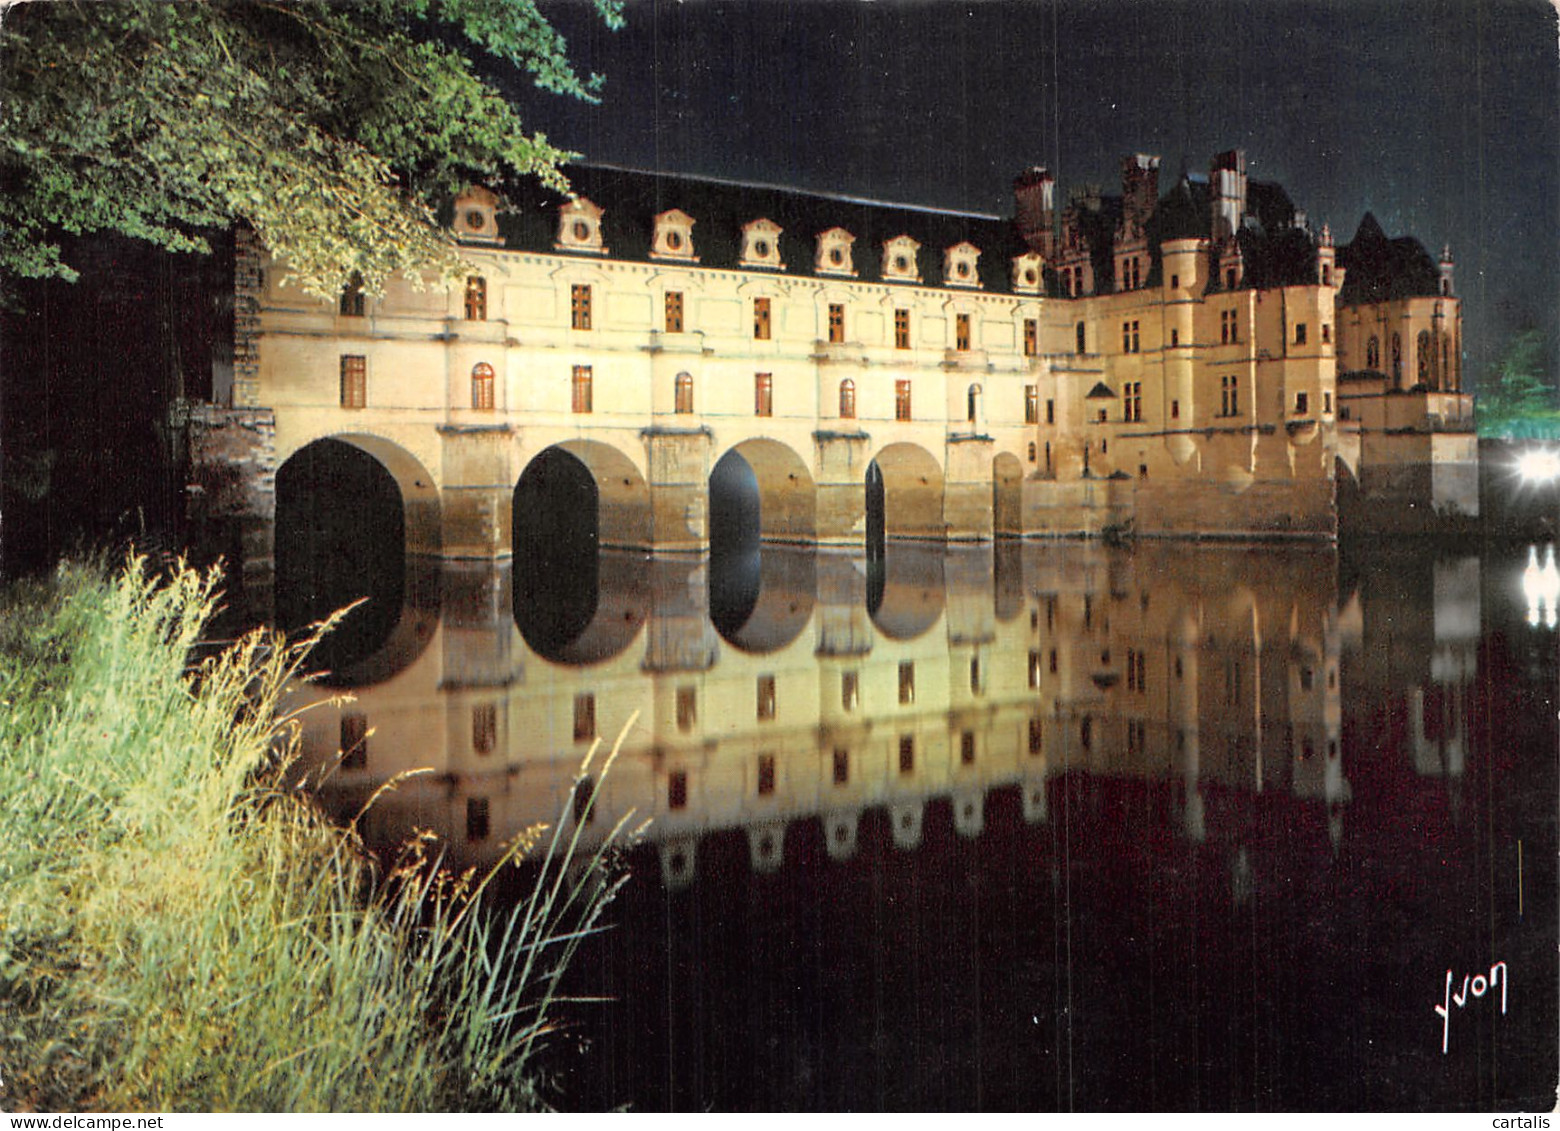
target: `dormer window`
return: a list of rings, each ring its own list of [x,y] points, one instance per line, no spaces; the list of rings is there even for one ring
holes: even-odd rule
[[[740,266],[783,270],[785,266],[781,259],[779,238],[783,230],[779,225],[766,218],[760,218],[743,226]]]
[[[672,209],[654,217],[654,232],[650,254],[652,258],[674,259],[689,262],[697,262],[693,247],[692,228],[695,222],[692,217],[678,209]]]
[[[882,270],[882,278],[886,281],[895,281],[919,283],[921,279],[918,264],[919,243],[907,235],[902,234],[884,243]]]
[[[603,210],[585,197],[574,197],[559,207],[559,223],[555,245],[555,250],[604,255],[608,252],[603,242],[602,225]]]
[[[976,265],[981,252],[966,240],[947,249],[944,254],[944,283],[949,286],[968,287],[979,287],[980,283]]]
[[[1012,263],[1012,288],[1016,294],[1040,294],[1043,278],[1043,259],[1036,253],[1030,252],[1013,258]]]
[[[493,192],[479,186],[472,186],[456,197],[454,212],[454,230],[458,239],[464,242],[487,243],[498,243],[498,233],[495,216],[498,198]]]
[[[855,237],[842,228],[836,227],[820,233],[817,239],[816,271],[821,274],[854,277],[852,249]]]

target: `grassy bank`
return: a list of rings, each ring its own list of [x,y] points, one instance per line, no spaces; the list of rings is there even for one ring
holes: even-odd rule
[[[7,594],[0,615],[0,927],[0,1108],[59,1110],[337,1110],[528,1109],[542,1102],[533,1072],[563,964],[614,889],[599,857],[570,871],[580,886],[561,882],[569,844],[561,836],[530,900],[494,916],[483,905],[485,878],[443,879],[415,863],[384,880],[367,864],[350,832],[330,827],[284,782],[290,731],[277,712],[303,654],[259,635],[196,664],[192,657],[215,603],[214,582],[181,568],[156,581],[136,562],[113,579],[83,566]]]

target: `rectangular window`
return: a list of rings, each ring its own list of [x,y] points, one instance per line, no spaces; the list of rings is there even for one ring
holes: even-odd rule
[[[692,729],[697,719],[697,697],[696,688],[691,687],[679,687],[676,692],[675,709],[676,724],[679,732],[686,732]]]
[[[903,704],[912,704],[915,699],[915,668],[913,660],[898,664],[898,703]]]
[[[678,291],[667,291],[665,295],[665,332],[670,333],[682,333],[684,329],[684,318],[683,293]]]
[[[969,683],[970,689],[973,694],[979,695],[984,693],[983,675],[979,656],[971,658],[969,666]]]
[[[343,409],[361,409],[366,407],[366,357],[359,355],[342,355],[340,359],[340,404]]]
[[[896,380],[895,385],[895,420],[903,422],[910,421],[912,417],[911,406],[911,382],[907,380]]]
[[[1171,328],[1171,337],[1170,344],[1173,348],[1179,345],[1179,333],[1177,328]]]
[[[475,754],[484,755],[492,753],[496,744],[497,718],[495,704],[483,704],[472,707],[472,747]]]
[[[1086,353],[1087,339],[1086,325],[1084,321],[1078,321],[1075,326],[1075,352],[1080,355]]]
[[[1228,416],[1238,415],[1239,411],[1238,386],[1238,378],[1234,376],[1221,377],[1221,415]]]
[[[844,305],[831,303],[828,307],[828,340],[832,343],[843,343],[845,339],[845,331],[844,318],[845,310]]]
[[[849,712],[854,711],[859,702],[859,675],[856,671],[842,672],[841,681],[841,702],[842,710]]]
[[[771,340],[771,300],[766,297],[754,298],[754,340]]]
[[[571,290],[571,325],[574,330],[590,330],[592,326],[592,302],[590,285],[572,285]]]
[[[593,412],[593,381],[592,366],[574,366],[572,374],[571,397],[572,412],[579,414],[587,414]]]
[[[1023,321],[1023,351],[1025,357],[1033,357],[1038,355],[1038,320],[1030,318]]]
[[[466,283],[464,306],[466,321],[482,321],[487,319],[487,286],[485,278],[478,276],[468,276]]]
[[[849,754],[847,750],[842,748],[834,748],[832,758],[833,782],[838,787],[849,783]]]
[[[342,758],[340,766],[344,769],[360,769],[366,766],[367,756],[368,722],[365,714],[358,713],[342,714],[340,722],[340,746]]]
[[[910,310],[896,308],[894,313],[895,345],[897,349],[909,349],[911,345],[910,336]]]
[[[1331,342],[1331,325],[1325,323],[1321,325],[1321,340],[1324,344]]]
[[[1055,423],[1054,399],[1046,399],[1046,423],[1050,425]]]
[[[1170,415],[1172,419],[1179,419],[1180,415],[1179,400],[1172,400],[1170,407]]]
[[[755,377],[755,415],[762,417],[772,416],[772,375],[768,373],[757,373]]]
[[[915,756],[913,736],[905,735],[899,738],[899,752],[898,761],[900,775],[908,775],[913,773]]]
[[[1126,663],[1126,670],[1128,689],[1142,694],[1146,689],[1146,654],[1132,649],[1128,649]]]
[[[1140,352],[1139,326],[1139,322],[1135,320],[1131,323],[1131,352],[1136,353]]]
[[[592,776],[584,776],[576,782],[574,789],[573,804],[573,813],[576,825],[592,823],[595,815],[594,804],[596,789],[596,783]]]
[[[1295,326],[1295,345],[1303,345],[1307,343],[1307,323],[1297,323]]]
[[[491,366],[480,362],[472,371],[472,409],[480,411],[490,411],[494,410],[495,386],[495,375]]]
[[[774,720],[776,713],[776,683],[774,675],[762,675],[757,678],[756,687],[756,716],[758,720]]]
[[[1038,650],[1029,652],[1028,661],[1028,685],[1030,689],[1038,689],[1041,681],[1041,656]]]
[[[595,696],[590,693],[575,695],[573,705],[573,738],[576,742],[592,740],[596,735]]]
[[[771,796],[775,791],[776,777],[775,758],[774,754],[761,754],[758,758],[757,793],[761,796]]]
[[[683,372],[676,375],[674,387],[674,413],[679,414],[691,414],[694,410],[694,386],[692,374]]]
[[[968,351],[971,347],[971,330],[970,315],[966,313],[956,314],[955,348],[959,351]]]
[[[362,275],[358,272],[353,272],[351,277],[341,292],[339,306],[339,315],[362,317],[365,313],[365,297],[362,286]]]
[[[1032,756],[1037,756],[1042,752],[1043,740],[1043,724],[1041,719],[1037,717],[1028,720],[1028,753]]]
[[[1305,415],[1308,411],[1308,393],[1299,391],[1296,395],[1295,411],[1297,415]]]
[[[1142,418],[1141,389],[1141,382],[1126,382],[1123,386],[1123,420],[1127,422],[1139,422]]]
[[[1125,353],[1131,353],[1131,322],[1124,322],[1122,330],[1123,335],[1122,344],[1122,351]]]
[[[1323,410],[1324,414],[1330,414],[1332,411],[1332,394],[1328,391],[1324,391],[1323,396]]]
[[[1038,387],[1034,385],[1025,385],[1025,396],[1024,419],[1026,424],[1037,424],[1039,419],[1039,408]]]
[[[686,771],[682,770],[671,771],[668,777],[668,808],[672,810],[679,810],[686,807],[688,798],[688,783]]]
[[[482,841],[490,835],[490,817],[489,802],[487,798],[468,798],[466,804],[466,836],[469,841]]]
[[[1170,289],[1179,289],[1179,276],[1173,273],[1170,277]]]
[[[969,765],[974,764],[976,756],[976,743],[973,731],[962,731],[960,741],[960,759],[962,764]]]

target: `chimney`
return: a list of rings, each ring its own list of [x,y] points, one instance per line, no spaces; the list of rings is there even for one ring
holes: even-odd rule
[[[1247,179],[1244,151],[1236,149],[1215,155],[1210,167],[1211,221],[1212,235],[1215,241],[1222,241],[1231,237],[1239,230],[1246,211]]]
[[[1054,179],[1045,167],[1033,166],[1016,177],[1013,184],[1015,203],[1015,220],[1020,236],[1028,246],[1049,262],[1054,253]]]

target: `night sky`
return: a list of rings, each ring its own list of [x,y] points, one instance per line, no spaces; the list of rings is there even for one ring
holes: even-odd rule
[[[1469,372],[1477,374],[1513,331],[1537,327],[1549,333],[1553,373],[1560,297],[1560,54],[1555,9],[1541,0],[1319,0],[1315,3],[1154,0],[1067,0],[981,3],[821,0],[810,2],[658,2],[629,6],[627,28],[609,33],[582,2],[546,7],[580,68],[607,76],[603,99],[595,106],[516,89],[527,121],[588,160],[670,172],[728,177],[903,202],[1011,215],[1011,179],[1028,164],[1047,164],[1058,176],[1060,201],[1071,186],[1091,182],[1119,192],[1119,159],[1130,151],[1160,154],[1162,192],[1185,168],[1205,174],[1212,153],[1244,147],[1252,178],[1283,182],[1297,205],[1345,243],[1370,209],[1390,235],[1413,234],[1434,254],[1451,244],[1465,310]]]

